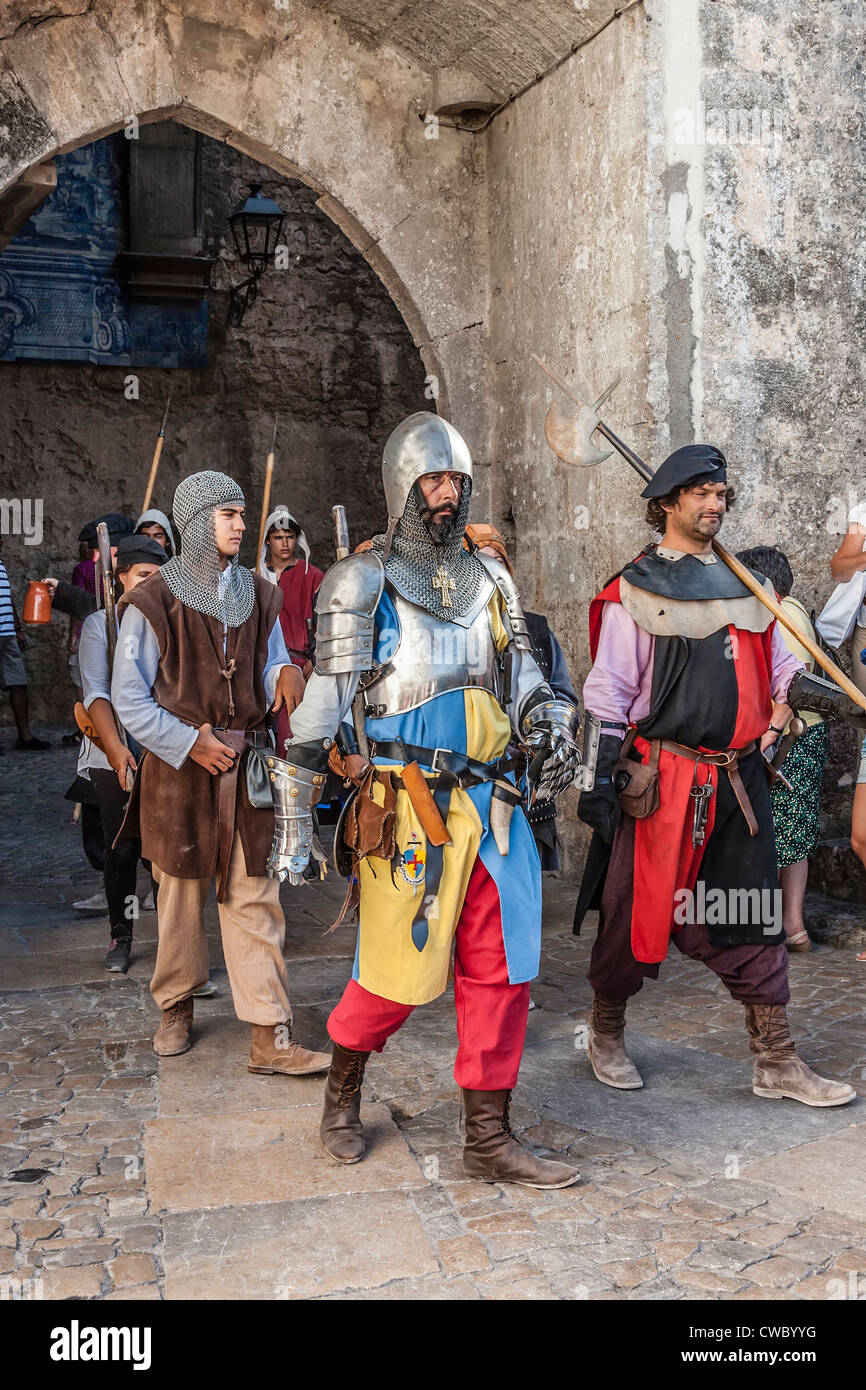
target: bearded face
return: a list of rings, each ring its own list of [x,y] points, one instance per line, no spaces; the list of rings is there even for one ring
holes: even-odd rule
[[[446,544],[455,537],[465,481],[460,475],[434,475],[425,476],[414,485],[415,495],[419,513],[433,543],[437,545]],[[440,478],[446,481],[439,482]]]

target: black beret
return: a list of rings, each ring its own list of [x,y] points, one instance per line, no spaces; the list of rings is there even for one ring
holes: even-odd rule
[[[97,543],[97,525],[103,522],[108,526],[110,545],[117,545],[123,537],[130,536],[133,532],[134,524],[131,518],[122,514],[108,513],[88,523],[80,532],[78,538],[79,542],[95,547]]]
[[[116,547],[116,567],[118,571],[135,564],[163,565],[169,557],[163,547],[151,536],[136,534],[121,538]]]
[[[726,482],[726,458],[716,446],[705,444],[692,444],[677,449],[667,457],[657,470],[640,495],[644,498],[656,498],[668,495],[677,488],[689,486],[699,482]]]

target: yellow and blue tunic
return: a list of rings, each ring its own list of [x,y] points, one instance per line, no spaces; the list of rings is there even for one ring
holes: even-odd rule
[[[452,789],[446,822],[451,843],[445,845],[438,892],[427,919],[428,933],[419,951],[411,931],[425,887],[428,844],[422,827],[406,791],[398,790],[395,834],[398,853],[396,872],[384,860],[363,860],[360,867],[360,923],[353,976],[364,989],[393,1001],[413,1005],[429,1002],[443,992],[447,983],[453,939],[472,871],[479,854],[499,893],[503,941],[511,984],[529,982],[538,972],[541,930],[541,880],[539,859],[531,830],[521,807],[515,809],[511,823],[508,855],[502,856],[489,827],[492,781],[467,789]],[[491,690],[473,688],[444,691],[408,712],[364,721],[369,740],[380,743],[402,739],[406,745],[449,749],[486,764],[504,755],[512,735],[511,722]],[[487,608],[496,650],[503,651],[510,641],[503,619],[501,596],[495,591]],[[376,615],[377,633],[393,633],[398,621],[386,589]],[[533,667],[538,686],[544,679],[528,656],[523,655],[524,682]],[[379,766],[400,767],[392,759],[375,758]],[[376,783],[374,793],[381,803],[385,790]],[[377,661],[388,655],[377,648]]]

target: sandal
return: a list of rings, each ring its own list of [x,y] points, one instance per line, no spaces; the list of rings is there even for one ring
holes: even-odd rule
[[[807,931],[803,931],[794,935],[786,937],[785,944],[790,952],[809,952],[812,948],[812,943]]]

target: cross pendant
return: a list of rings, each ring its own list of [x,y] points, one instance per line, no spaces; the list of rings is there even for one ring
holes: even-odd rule
[[[453,608],[451,594],[456,592],[456,584],[440,562],[440,564],[432,581],[434,588],[440,591],[441,604],[443,608]]]

